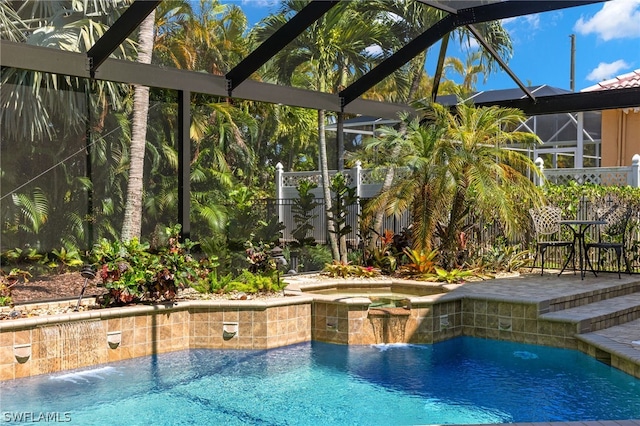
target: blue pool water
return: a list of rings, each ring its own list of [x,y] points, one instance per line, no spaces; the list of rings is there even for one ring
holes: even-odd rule
[[[91,368],[0,383],[1,423],[21,419],[43,424],[43,417],[80,425],[386,425],[527,422],[593,420],[640,419],[640,381],[576,351],[464,337],[432,345],[344,346],[314,342],[265,351],[192,350],[135,359]]]

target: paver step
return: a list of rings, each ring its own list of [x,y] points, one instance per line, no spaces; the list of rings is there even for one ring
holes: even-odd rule
[[[618,285],[594,289],[590,289],[583,291],[577,291],[572,294],[566,294],[560,297],[549,300],[548,312],[560,311],[588,305],[609,299],[620,297],[635,293],[640,293],[640,281],[636,277],[629,279],[624,275],[625,280]]]
[[[577,339],[588,346],[584,351],[590,354],[600,360],[610,365],[615,365],[620,369],[624,360],[636,365],[636,372],[633,374],[630,365],[625,371],[640,378],[640,319],[623,324],[605,329],[576,336]],[[596,348],[590,350],[588,347]]]
[[[640,318],[640,292],[630,294],[611,298],[572,308],[565,309],[540,315],[540,319],[545,320],[578,323],[577,332],[582,333],[592,332],[626,323]]]

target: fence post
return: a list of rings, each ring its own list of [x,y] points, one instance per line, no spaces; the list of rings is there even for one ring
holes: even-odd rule
[[[357,195],[356,204],[356,221],[354,229],[355,233],[356,247],[359,247],[360,241],[360,225],[361,209],[360,198],[362,195],[361,173],[362,173],[361,161],[357,160],[355,163],[354,173],[353,177],[355,182],[356,188],[356,197]]]
[[[635,154],[632,158],[630,185],[633,187],[640,188],[640,154]]]
[[[540,172],[540,176],[535,179],[538,181],[536,182],[538,186],[543,186],[544,182],[544,161],[541,157],[537,157],[535,161],[535,164],[538,168]]]
[[[278,222],[284,223],[284,208],[282,199],[283,197],[283,165],[279,161],[276,165],[275,179],[276,195],[276,199],[278,215]]]

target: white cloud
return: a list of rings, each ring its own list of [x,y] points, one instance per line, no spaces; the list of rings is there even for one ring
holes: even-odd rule
[[[470,37],[469,42],[468,51],[472,51],[476,50],[480,48],[480,44],[474,37]]]
[[[365,50],[368,54],[374,57],[381,57],[383,53],[384,53],[382,48],[378,45],[369,45]]]
[[[585,19],[581,17],[574,26],[574,31],[584,35],[594,33],[600,38],[605,41],[622,38],[631,38],[640,37],[640,0],[612,0],[604,4],[601,10],[596,13],[593,17]]]
[[[502,24],[509,34],[514,45],[520,44],[524,40],[530,40],[534,38],[537,33],[541,30],[541,22],[539,14],[532,14],[523,16],[503,19],[501,22]]]
[[[623,60],[618,60],[611,63],[599,63],[597,67],[588,74],[586,78],[589,81],[599,82],[605,80],[609,79],[619,74],[621,70],[631,67]]]
[[[528,31],[533,31],[539,29],[540,25],[540,14],[532,14],[518,17],[502,19],[502,23],[507,26],[512,25],[520,28],[520,30],[525,29]]]
[[[281,0],[243,0],[240,2],[244,5],[246,5],[254,7],[271,7],[279,4]]]

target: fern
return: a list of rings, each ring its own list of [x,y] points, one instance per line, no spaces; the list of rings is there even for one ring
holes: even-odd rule
[[[25,222],[20,225],[20,228],[27,232],[34,234],[38,234],[47,221],[49,214],[49,202],[45,193],[39,188],[35,188],[31,196],[24,194],[12,194],[13,201],[16,206],[19,207]]]

